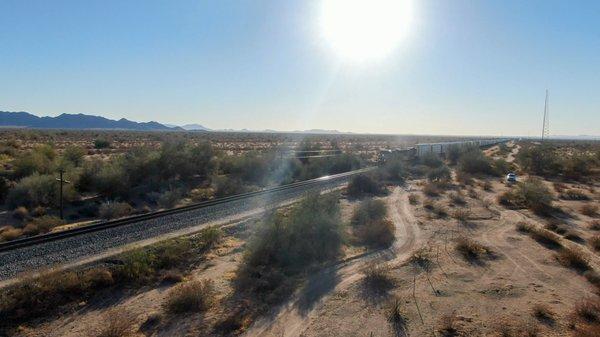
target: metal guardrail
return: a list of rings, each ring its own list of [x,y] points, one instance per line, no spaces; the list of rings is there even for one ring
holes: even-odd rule
[[[333,175],[293,183],[240,194],[201,202],[165,210],[156,211],[150,213],[97,223],[57,232],[50,233],[8,241],[0,244],[0,252],[8,251],[23,247],[33,246],[39,244],[60,239],[103,230],[110,228],[122,226],[134,223],[158,218],[169,215],[176,214],[221,204],[233,201],[247,199],[276,192],[288,190],[299,187],[315,185],[370,171],[375,167],[369,167],[361,169]]]

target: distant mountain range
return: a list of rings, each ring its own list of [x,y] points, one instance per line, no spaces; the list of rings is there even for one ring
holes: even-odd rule
[[[183,130],[183,128],[177,127],[170,127],[153,121],[149,122],[135,122],[122,118],[118,120],[109,119],[99,116],[80,114],[68,114],[64,113],[55,117],[39,117],[27,112],[12,112],[0,111],[0,127],[46,128],[61,129],[102,129],[152,131],[170,131]]]

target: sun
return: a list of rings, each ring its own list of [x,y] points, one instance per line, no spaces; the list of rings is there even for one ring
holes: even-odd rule
[[[381,59],[391,54],[400,44],[406,36],[411,25],[412,17],[412,0],[321,0],[318,22],[321,35],[336,55],[344,60],[356,62],[369,61]]]

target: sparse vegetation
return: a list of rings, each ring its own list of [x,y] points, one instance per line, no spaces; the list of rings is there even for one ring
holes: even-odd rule
[[[413,193],[410,193],[408,197],[409,203],[412,205],[416,205],[418,204],[420,199],[418,195]]]
[[[575,270],[582,273],[591,269],[588,258],[586,257],[585,253],[578,249],[574,248],[569,248],[565,247],[559,251],[556,256],[557,260],[564,266]]]
[[[555,314],[547,305],[543,304],[537,304],[533,306],[532,311],[532,315],[537,319],[545,323],[548,323],[552,324],[555,320]]]
[[[109,220],[112,219],[120,218],[131,214],[132,208],[128,203],[122,202],[106,202],[101,205],[99,209],[99,214],[101,218]]]
[[[375,180],[371,176],[363,174],[361,174],[352,178],[348,185],[347,190],[348,195],[354,198],[358,198],[362,197],[366,195],[370,196],[379,195],[384,192],[384,188]]]
[[[392,275],[391,276],[390,270],[387,266],[381,265],[371,265],[362,271],[364,278],[364,283],[367,288],[371,291],[377,294],[383,294],[394,287],[396,282]]]
[[[580,210],[581,214],[591,217],[598,217],[599,213],[598,214],[599,208],[599,206],[595,204],[587,203],[582,206]]]
[[[461,255],[464,259],[470,262],[480,262],[484,259],[488,259],[493,258],[493,252],[488,248],[476,241],[472,239],[465,237],[461,237],[457,239],[456,245],[456,249]]]
[[[215,291],[213,282],[210,280],[201,280],[199,281],[190,281],[178,284],[169,291],[164,306],[166,311],[173,314],[178,314],[190,312],[197,312],[204,311],[210,307],[214,300],[214,293]]]
[[[375,248],[389,247],[395,239],[395,229],[393,223],[386,218],[387,214],[387,206],[383,201],[379,200],[367,199],[360,204],[355,210],[352,217],[351,222],[354,234],[360,244]]]
[[[546,215],[553,209],[552,204],[553,197],[551,193],[541,180],[533,178],[529,178],[528,180],[518,183],[516,187],[502,194],[498,198],[498,202],[504,206],[516,208],[528,208],[538,214]]]
[[[600,235],[593,235],[588,241],[590,246],[596,251],[600,251]]]
[[[563,190],[560,194],[560,198],[566,200],[576,200],[580,201],[583,200],[588,200],[590,199],[588,195],[583,191],[578,189],[566,189],[568,190]]]
[[[134,335],[134,327],[132,323],[133,317],[131,313],[126,310],[122,309],[112,309],[105,314],[103,318],[103,323],[96,337],[126,337]]]

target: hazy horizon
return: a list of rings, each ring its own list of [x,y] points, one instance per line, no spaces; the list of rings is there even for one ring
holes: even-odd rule
[[[0,56],[0,111],[27,111],[39,116],[79,113],[179,125],[196,123],[212,129],[238,129],[287,131],[317,129],[376,134],[477,135],[536,136],[540,134],[545,90],[550,90],[550,135],[600,135],[600,97],[592,90],[600,85],[600,25],[596,23],[600,10],[600,2],[582,1],[575,4],[558,1],[506,1],[501,3],[478,1],[403,1],[411,5],[409,16],[401,7],[397,14],[407,25],[389,27],[404,30],[400,36],[383,36],[394,41],[394,45],[375,57],[360,54],[381,47],[362,31],[352,32],[363,45],[355,45],[323,28],[323,1],[221,1],[217,2],[109,1],[8,1],[0,3],[0,42],[4,48]]]

